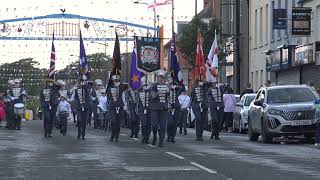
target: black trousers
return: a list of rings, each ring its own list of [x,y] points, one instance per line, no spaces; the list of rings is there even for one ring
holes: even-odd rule
[[[145,114],[142,112],[138,114],[140,115],[139,118],[141,122],[142,137],[147,140],[149,139],[151,132],[151,124],[150,113],[146,112],[148,113]]]
[[[11,129],[15,129],[15,117],[13,104],[8,104],[7,107],[7,112],[6,112],[7,114],[6,119],[7,123],[6,126],[7,128],[13,130]]]
[[[233,112],[224,112],[224,119],[223,117],[224,121],[224,122],[226,130],[227,130],[227,129],[232,127],[233,117]],[[224,123],[221,123],[221,127],[223,124]]]
[[[205,112],[203,109],[202,113],[200,107],[198,103],[196,103],[192,105],[192,109],[195,117],[196,135],[196,138],[200,139],[201,137],[202,139],[203,134],[205,119]]]
[[[50,112],[49,108],[45,108],[43,109],[44,117],[44,121],[43,119],[44,127],[44,134],[45,136],[50,135],[52,134],[53,124],[53,118],[52,120],[50,116]]]
[[[15,119],[14,123],[15,129],[20,130],[21,128],[21,123],[22,115],[15,115]]]
[[[111,128],[111,139],[119,139],[120,129],[122,119],[124,115],[124,114],[123,110],[119,110],[119,113],[116,113],[116,110],[112,110],[108,111],[110,112]]]
[[[78,117],[77,121],[78,120],[77,124],[78,128],[78,138],[82,137],[83,138],[85,137],[86,133],[86,129],[88,114],[88,109],[84,109],[84,111],[80,110],[78,112]]]
[[[179,115],[179,127],[181,131],[183,128],[184,132],[187,132],[187,123],[188,113],[188,109],[187,108],[181,109],[180,108]]]
[[[136,136],[134,137],[138,136],[140,128],[140,124],[139,119],[137,116],[136,112],[135,112],[134,108],[132,109],[130,109],[129,114],[129,119],[131,132],[131,136]]]
[[[59,119],[60,127],[61,128],[60,131],[64,136],[67,132],[67,122],[68,116],[64,115],[59,115]]]
[[[211,125],[211,130],[212,132],[211,137],[213,137],[213,136],[217,138],[219,137],[219,134],[221,129],[221,125],[223,121],[224,115],[224,110],[225,109],[221,108],[220,107],[218,111],[217,107],[210,107],[210,111],[212,120]]]
[[[168,138],[173,139],[175,138],[178,124],[179,120],[179,114],[180,116],[179,111],[181,110],[177,109],[174,109],[174,111],[170,110],[169,112],[169,116],[167,126],[167,134]]]
[[[151,123],[153,134],[154,139],[156,140],[157,138],[157,134],[159,131],[159,139],[160,143],[162,143],[164,139],[166,133],[166,129],[168,116],[168,110],[151,110]]]

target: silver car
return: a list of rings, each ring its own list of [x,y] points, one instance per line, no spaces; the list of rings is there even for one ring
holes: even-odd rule
[[[268,143],[272,142],[274,137],[303,135],[308,138],[312,138],[314,135],[317,118],[315,116],[316,108],[314,103],[319,97],[317,93],[310,88],[304,85],[290,85],[286,86],[264,87],[259,90],[254,101],[250,105],[248,113],[248,136],[251,141],[257,141],[260,134],[264,143]]]
[[[255,99],[256,95],[257,94],[246,94],[242,96],[241,101],[236,104],[236,110],[233,114],[233,132],[237,132],[244,133],[248,130],[248,113],[249,107],[252,101]]]

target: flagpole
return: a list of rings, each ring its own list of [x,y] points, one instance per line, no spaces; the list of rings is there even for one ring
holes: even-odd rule
[[[175,28],[174,24],[175,20],[174,11],[175,9],[174,4],[174,0],[172,0],[172,33],[174,34],[175,31],[174,26]]]

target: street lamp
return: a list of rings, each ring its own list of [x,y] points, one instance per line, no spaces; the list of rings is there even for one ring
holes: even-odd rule
[[[153,11],[154,15],[153,13],[154,17],[154,28],[158,27],[157,26],[157,15],[155,9]],[[133,1],[134,4],[138,4],[149,5],[149,3],[137,1]],[[157,34],[155,29],[154,34],[155,37]],[[156,4],[156,0],[154,0],[154,6]]]

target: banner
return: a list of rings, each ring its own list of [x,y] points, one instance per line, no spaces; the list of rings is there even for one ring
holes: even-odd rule
[[[273,9],[273,29],[276,30],[283,30],[287,29],[287,9]]]
[[[312,10],[311,8],[301,7],[296,7],[292,9],[292,35],[299,35],[306,36],[311,35],[311,14]]]
[[[160,42],[160,38],[148,37],[135,37],[137,45],[137,58],[138,56],[137,66],[139,70],[145,73],[148,73],[156,71],[160,69],[161,68],[161,64],[160,55],[161,49]]]

